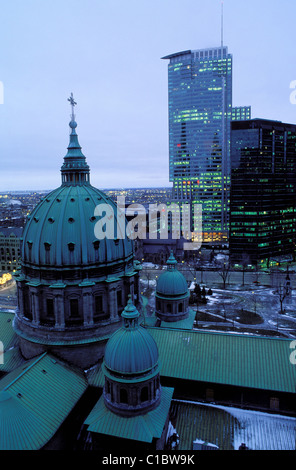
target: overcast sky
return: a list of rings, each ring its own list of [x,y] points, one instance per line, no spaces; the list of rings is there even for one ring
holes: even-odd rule
[[[168,117],[167,62],[160,57],[183,50],[219,46],[221,0],[0,0],[1,14],[0,43],[0,79],[4,88],[4,103],[0,105],[0,191],[28,189],[54,189],[60,185],[60,170],[69,140],[70,107],[67,99],[72,91],[78,104],[75,109],[80,144],[91,170],[91,183],[98,188],[169,186],[168,173]],[[252,117],[262,117],[296,124],[296,106],[290,103],[290,82],[296,79],[296,4],[295,0],[224,0],[224,43],[233,55],[233,105],[252,105]]]

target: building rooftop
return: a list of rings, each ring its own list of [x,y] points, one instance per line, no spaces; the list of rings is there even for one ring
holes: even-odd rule
[[[289,360],[291,353],[291,340],[278,338],[262,337],[240,334],[208,332],[196,330],[179,330],[167,328],[159,328],[147,327],[157,344],[161,363],[160,376],[188,380],[223,384],[267,390],[296,393],[296,368]]]
[[[87,381],[81,372],[57,359],[49,354],[45,353],[27,362],[0,380],[0,450],[39,450],[53,437],[87,388]]]
[[[116,414],[111,411],[105,406],[103,397],[101,397],[87,418],[84,423],[87,427],[88,431],[95,433],[107,435],[119,438],[151,443],[154,438],[158,439],[161,437],[163,430],[170,408],[173,392],[173,388],[162,387],[162,397],[159,406],[153,410],[143,415],[128,417],[123,417]]]
[[[296,428],[296,418],[293,418],[280,415],[240,409],[233,407],[225,407],[201,403],[185,402],[173,400],[171,410],[175,418],[173,422],[180,439],[178,451],[193,450],[193,442],[197,439],[201,441],[216,444],[220,450],[238,450],[242,442],[251,450],[295,450]]]

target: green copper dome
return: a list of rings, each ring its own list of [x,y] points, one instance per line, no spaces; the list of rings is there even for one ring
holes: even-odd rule
[[[130,298],[127,305],[122,314],[124,321],[124,326],[114,333],[109,340],[106,346],[104,358],[105,371],[117,374],[132,375],[146,374],[152,371],[158,371],[158,349],[155,341],[145,328],[138,325],[138,320],[139,314],[136,308],[132,303]]]
[[[22,262],[28,267],[32,266],[57,267],[79,267],[97,265],[103,266],[107,264],[125,263],[133,258],[133,247],[132,242],[123,232],[121,224],[117,224],[118,217],[117,207],[114,202],[102,192],[92,186],[89,181],[89,168],[81,151],[76,132],[77,123],[73,119],[70,123],[70,141],[61,171],[62,175],[62,185],[50,193],[37,205],[28,218],[23,235]],[[112,221],[114,229],[114,236],[98,239],[95,234],[95,227],[100,218],[105,216],[102,210],[96,212],[96,208],[102,204],[109,206],[114,215]],[[117,234],[117,225],[120,230]]]
[[[157,282],[156,289],[156,294],[159,294],[161,296],[179,296],[188,295],[188,289],[187,282],[185,278],[182,273],[177,270],[177,262],[172,252],[167,262],[168,267],[166,271],[161,274]]]
[[[79,143],[76,131],[77,127],[74,112],[75,101],[71,93],[72,114],[70,124],[70,140],[61,170],[61,186],[49,193],[33,210],[28,218],[23,231],[21,269],[15,276],[18,289],[18,305],[14,319],[14,330],[21,339],[20,346],[23,357],[28,360],[35,355],[48,350],[83,369],[87,369],[103,358],[106,341],[122,324],[120,306],[127,302],[128,293],[132,292],[136,301],[140,301],[139,273],[141,266],[134,264],[133,242],[126,234],[127,221],[124,212],[110,198],[90,184],[90,172]]]

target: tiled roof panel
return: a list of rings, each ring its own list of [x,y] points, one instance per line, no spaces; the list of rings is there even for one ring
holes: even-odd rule
[[[213,383],[228,384],[238,386],[295,393],[296,379],[296,367],[290,361],[291,350],[290,346],[291,341],[287,339],[261,337],[250,335],[193,331],[184,331],[165,328],[155,328],[149,327],[148,329],[158,345],[161,368],[161,376]]]

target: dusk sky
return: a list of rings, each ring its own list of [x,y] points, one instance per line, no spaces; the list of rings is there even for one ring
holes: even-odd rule
[[[77,104],[75,110],[80,144],[91,170],[91,183],[98,188],[111,188],[169,186],[168,172],[168,117],[167,60],[160,60],[163,56],[184,50],[220,46],[221,0],[9,0],[0,0],[1,10],[0,51],[0,79],[4,88],[4,102],[0,106],[0,191],[54,189],[61,184],[60,170],[69,140],[70,105],[67,100],[72,91]],[[233,106],[252,105],[252,116],[296,123],[296,106],[290,102],[290,83],[296,79],[296,57],[295,38],[296,0],[224,0],[224,44],[233,55]]]

